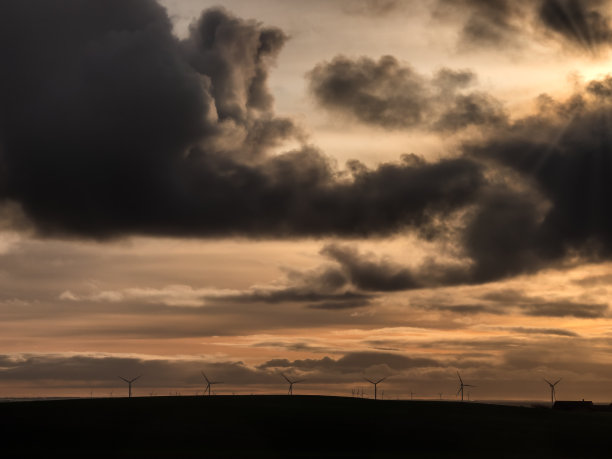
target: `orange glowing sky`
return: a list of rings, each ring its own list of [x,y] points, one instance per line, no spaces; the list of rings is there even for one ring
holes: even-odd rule
[[[612,397],[611,258],[612,171],[610,51],[612,47],[612,2],[559,0],[478,2],[470,0],[315,0],[308,2],[277,0],[159,0],[135,0],[106,15],[93,19],[76,6],[73,17],[49,17],[50,27],[94,21],[101,32],[66,61],[71,82],[65,85],[61,66],[30,81],[17,72],[0,78],[3,95],[18,94],[23,98],[0,109],[0,177],[3,208],[0,219],[0,397],[119,395],[126,391],[118,377],[144,376],[133,386],[135,395],[203,392],[201,371],[222,382],[216,393],[284,393],[283,373],[304,379],[295,393],[351,395],[351,389],[365,387],[363,377],[385,377],[385,397],[456,398],[456,372],[473,385],[472,399],[547,399],[549,392],[542,378],[562,379],[557,397],[609,402]],[[185,119],[205,105],[204,115],[186,129],[179,107],[157,115],[155,96],[171,106],[184,92],[161,94],[152,81],[154,73],[175,75],[161,81],[202,95],[202,101],[186,100]],[[0,15],[22,26],[0,33],[0,41],[45,37],[18,7],[0,6]],[[127,127],[95,130],[90,126],[129,110],[111,97],[126,93],[147,108],[126,117]],[[138,65],[149,45],[163,66],[143,58],[143,71],[133,78],[118,64],[125,52]],[[123,20],[141,10],[159,22],[156,28]],[[60,56],[79,28],[47,46]],[[277,32],[274,52],[260,58],[269,29]],[[206,43],[205,37],[217,12],[224,29]],[[106,96],[89,70],[110,75],[101,88],[120,88]],[[165,153],[172,159],[158,168],[140,166]],[[234,189],[220,186],[247,170]],[[249,186],[269,179],[261,197]],[[188,167],[174,165],[201,157],[209,159]],[[63,124],[79,133],[67,143]],[[290,203],[283,211],[266,213],[285,199]],[[90,155],[98,140],[105,146],[101,156]],[[44,155],[31,138],[45,138]],[[303,193],[320,193],[313,207]],[[166,13],[172,30],[160,33]],[[251,95],[258,84],[266,103]],[[194,206],[190,195],[204,190]],[[279,183],[288,190],[275,195]]]

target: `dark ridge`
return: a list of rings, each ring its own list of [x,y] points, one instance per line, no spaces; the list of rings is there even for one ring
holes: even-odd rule
[[[235,396],[185,397],[160,397],[93,399],[7,403],[0,405],[0,426],[3,436],[3,451],[10,457],[47,456],[61,453],[63,457],[407,457],[609,457],[609,433],[612,429],[612,414],[601,412],[565,412],[548,409],[517,407],[472,403],[416,401],[378,401],[353,398],[310,396]]]

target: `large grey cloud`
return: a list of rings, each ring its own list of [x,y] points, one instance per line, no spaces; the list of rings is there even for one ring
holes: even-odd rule
[[[461,18],[460,47],[480,46],[499,48],[510,46],[524,46],[528,41],[548,38],[560,43],[563,48],[572,48],[596,54],[612,44],[612,31],[609,12],[611,4],[609,0],[439,0],[434,10],[435,16],[445,18]]]
[[[261,301],[276,302],[275,295],[279,294],[287,301],[301,302],[314,300],[323,301],[326,307],[320,309],[344,309],[371,305],[386,293],[453,285],[480,283],[506,276],[497,271],[484,279],[480,273],[482,260],[474,259],[470,266],[441,264],[430,262],[410,267],[370,253],[364,253],[347,244],[329,244],[321,250],[321,254],[333,260],[337,265],[325,265],[310,271],[292,272],[285,287],[278,289],[266,288],[253,292],[240,293],[227,298],[242,301]],[[552,299],[529,295],[515,289],[492,290],[471,299],[464,298],[459,303],[440,299],[415,296],[410,302],[413,308],[467,315],[476,314],[491,314],[500,315],[519,314],[527,316],[593,318],[605,318],[610,314],[607,303],[585,301],[570,297]],[[571,336],[571,332],[540,329],[533,329],[537,332]],[[510,267],[525,270],[534,269],[533,265],[527,264]],[[318,297],[301,297],[300,292],[317,292]],[[332,283],[322,281],[327,278],[336,279]],[[353,302],[360,298],[364,301]],[[543,266],[543,261],[537,266]],[[499,266],[506,266],[500,262]]]
[[[482,299],[492,301],[496,306],[504,308],[517,308],[525,314],[532,316],[564,317],[591,318],[600,318],[608,316],[608,305],[601,303],[588,303],[564,299],[558,300],[549,300],[544,298],[528,296],[519,291],[509,289],[495,292],[490,292],[482,296]]]
[[[515,220],[514,238],[492,238],[496,243],[488,247],[491,258],[515,253],[510,259],[525,266],[535,266],[542,260],[548,261],[563,258],[573,250],[593,258],[610,257],[612,246],[612,219],[610,212],[612,205],[612,191],[610,183],[610,153],[612,145],[609,133],[609,117],[612,109],[607,91],[609,79],[589,83],[584,90],[561,102],[542,96],[540,113],[519,121],[507,129],[503,129],[484,142],[465,147],[467,152],[508,167],[508,173],[517,172],[527,183],[531,183],[542,196],[547,206],[538,211],[534,199],[513,200],[504,199],[505,204],[482,208],[479,214],[490,222],[489,229],[497,227],[503,235],[510,233],[502,228],[501,222],[508,224]],[[485,248],[480,237],[474,240],[472,252],[476,253]],[[474,221],[472,231],[479,236],[486,226]]]
[[[151,0],[94,2],[30,0],[0,4],[0,51],[4,57],[0,88],[3,103],[0,107],[0,195],[6,200],[18,203],[41,234],[103,237],[127,234],[177,235],[322,236],[334,234],[357,236],[392,232],[427,220],[429,214],[462,205],[483,182],[480,167],[470,160],[448,160],[433,164],[395,163],[372,169],[362,168],[357,176],[343,175],[328,157],[311,147],[273,156],[266,155],[267,149],[290,137],[301,136],[291,120],[275,116],[267,83],[268,73],[287,36],[281,30],[238,18],[221,9],[207,10],[191,27],[189,36],[181,41],[174,37],[166,12]]]
[[[320,359],[306,359],[290,361],[287,359],[273,359],[261,364],[258,369],[267,369],[276,368],[285,369],[289,368],[298,371],[311,371],[315,370],[332,372],[337,373],[362,373],[370,368],[384,366],[393,371],[401,371],[416,368],[430,368],[441,367],[445,365],[434,359],[421,357],[412,358],[399,353],[379,352],[350,352],[337,359],[333,359],[329,357],[324,357]]]
[[[443,18],[460,18],[461,24],[461,30],[459,38],[459,44],[462,48],[475,46],[501,46],[516,45],[520,40],[520,35],[523,31],[523,25],[518,19],[530,19],[528,15],[530,2],[506,0],[438,0],[434,10],[434,15]]]
[[[486,93],[475,91],[467,92],[463,90],[475,81],[475,74],[466,70],[441,69],[431,78],[420,74],[409,66],[401,63],[392,56],[383,56],[377,61],[367,57],[352,59],[338,55],[332,61],[320,63],[308,73],[310,89],[318,103],[328,109],[351,116],[362,122],[391,129],[403,129],[418,127],[444,132],[454,132],[470,126],[490,126],[506,122],[506,115],[501,103]]]
[[[580,48],[593,51],[599,47],[612,44],[612,28],[610,22],[609,9],[611,5],[608,0],[543,0],[538,11],[538,16],[540,20],[547,28]]]
[[[151,387],[196,386],[205,384],[200,372],[205,371],[217,380],[237,381],[248,384],[273,382],[274,378],[269,374],[247,366],[241,362],[213,362],[202,359],[144,358],[117,355],[85,354],[68,355],[62,354],[19,354],[19,355],[0,355],[0,378],[4,381],[44,381],[50,383],[61,382],[70,387],[80,387],[87,384],[92,386],[101,385],[121,387],[125,384],[118,377],[131,378],[143,375],[134,386]]]

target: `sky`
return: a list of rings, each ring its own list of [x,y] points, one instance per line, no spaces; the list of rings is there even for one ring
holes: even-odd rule
[[[365,379],[389,378],[378,388],[385,398],[456,398],[459,371],[475,400],[547,400],[551,393],[543,379],[558,380],[557,398],[612,401],[612,318],[609,302],[612,278],[612,84],[608,63],[612,49],[612,1],[606,0],[226,0],[27,0],[0,3],[0,296],[0,397],[79,396],[126,396],[124,379],[143,375],[133,386],[133,395],[203,394],[206,373],[218,394],[287,393],[284,375],[302,380],[293,393],[374,396]]]

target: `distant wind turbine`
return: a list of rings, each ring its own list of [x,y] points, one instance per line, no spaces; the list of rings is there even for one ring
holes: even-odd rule
[[[364,377],[365,380],[374,385],[375,393],[375,401],[377,398],[377,385],[387,379],[387,377],[384,377],[380,379],[377,381],[373,381],[369,379]]]
[[[551,405],[554,405],[554,403],[556,399],[556,388],[555,386],[560,382],[562,378],[559,378],[556,382],[552,383],[549,381],[545,379],[543,380],[550,386],[551,392]]]
[[[130,380],[127,379],[120,376],[117,376],[121,379],[127,383],[128,383],[129,391],[129,398],[131,398],[132,394],[132,383],[134,382],[142,376],[143,375],[140,375]]]
[[[204,393],[206,393],[207,390],[208,392],[208,396],[211,396],[211,386],[216,384],[220,384],[223,382],[214,381],[210,381],[207,377],[203,371],[202,370],[202,374],[207,383]]]
[[[289,386],[288,395],[293,395],[293,385],[297,383],[300,383],[306,380],[295,380],[293,381],[288,378],[285,374],[281,373],[281,374],[285,380],[289,383]]]
[[[461,401],[464,401],[464,387],[475,387],[477,386],[466,384],[464,384],[464,383],[458,371],[457,370],[457,374],[460,382],[459,390],[458,388],[457,395],[460,393],[461,393]]]

